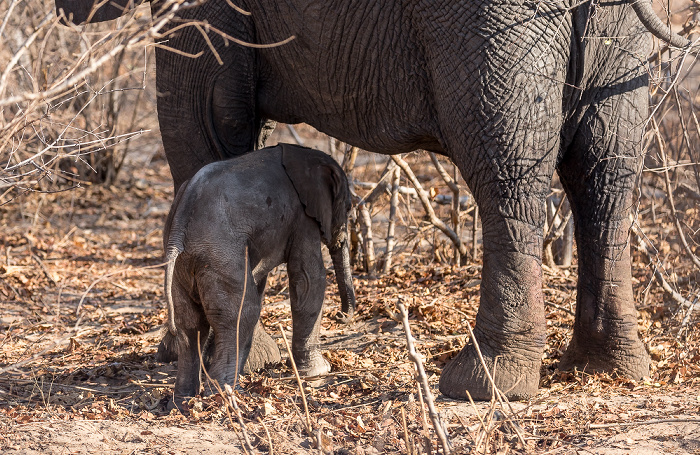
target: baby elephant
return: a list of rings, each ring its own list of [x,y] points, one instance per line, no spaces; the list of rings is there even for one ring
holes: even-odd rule
[[[167,266],[165,284],[169,312],[168,331],[175,337],[178,357],[178,369],[174,393],[176,398],[194,396],[200,388],[198,341],[203,345],[211,329],[212,337],[208,355],[210,376],[221,384],[232,383],[246,361],[259,315],[268,273],[278,264],[287,263],[293,327],[292,353],[299,372],[308,377],[330,372],[330,366],[319,350],[319,328],[326,284],[325,269],[321,252],[321,242],[327,245],[333,261],[342,304],[341,309],[349,319],[354,311],[355,299],[350,271],[347,238],[347,215],[351,205],[347,179],[342,169],[331,157],[320,151],[287,144],[282,144],[205,166],[179,189],[164,228]]]

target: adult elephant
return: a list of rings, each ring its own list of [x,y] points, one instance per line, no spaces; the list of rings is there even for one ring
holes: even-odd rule
[[[400,153],[420,148],[447,155],[456,163],[480,207],[484,236],[481,300],[474,331],[489,369],[497,359],[496,384],[510,398],[528,398],[537,392],[541,359],[546,341],[541,264],[546,197],[553,173],[557,170],[573,209],[579,255],[579,277],[573,337],[559,367],[618,372],[636,379],[648,374],[650,361],[638,334],[631,282],[629,232],[636,182],[641,168],[641,139],[648,108],[648,77],[643,65],[650,46],[645,27],[679,47],[688,43],[669,32],[651,10],[649,0],[623,2],[610,0],[541,2],[530,0],[237,0],[250,15],[235,11],[228,0],[189,3],[172,23],[168,46],[181,52],[157,49],[158,113],[165,150],[176,187],[209,162],[240,154],[256,145],[265,119],[290,123],[305,122],[348,143],[383,154]],[[442,370],[440,391],[448,397],[489,399],[492,390],[473,346],[469,344]],[[76,23],[87,19],[94,0],[55,0]],[[126,0],[106,1],[90,20],[107,20],[118,16]],[[216,31],[250,43],[271,43],[295,36],[287,45],[261,49],[232,44]],[[205,22],[211,27],[180,26],[190,20]],[[217,53],[211,52],[203,30]]]

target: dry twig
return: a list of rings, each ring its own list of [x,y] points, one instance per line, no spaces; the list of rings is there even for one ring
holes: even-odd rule
[[[305,423],[307,432],[309,436],[313,436],[313,430],[305,393],[301,379],[293,357],[293,355],[284,330],[281,324],[278,324],[284,341],[295,376],[300,392],[305,413]]]
[[[408,318],[408,312],[402,302],[398,300],[397,306],[402,316],[402,321],[406,337],[408,353],[409,358],[415,365],[417,373],[417,380],[423,392],[435,433],[437,435],[445,454],[451,453],[451,446],[443,424],[434,404],[434,400],[430,388],[421,357],[417,352],[414,345]]]

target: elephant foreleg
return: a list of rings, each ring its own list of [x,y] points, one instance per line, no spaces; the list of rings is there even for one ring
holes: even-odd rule
[[[484,237],[484,259],[482,272],[481,297],[474,334],[488,370],[499,389],[512,399],[525,399],[535,395],[538,387],[542,352],[546,343],[544,308],[542,290],[541,255],[543,215],[541,221],[535,227],[511,220],[500,222],[482,222]],[[440,392],[454,398],[467,398],[467,390],[474,400],[487,400],[492,397],[493,389],[472,339],[463,349],[443,370],[440,379]],[[528,238],[529,244],[505,240],[509,234],[520,238],[521,242]],[[515,250],[509,245],[516,245],[521,251]]]
[[[299,373],[304,376],[316,376],[330,372],[330,364],[322,355],[320,348],[319,336],[322,306],[324,298],[326,282],[324,265],[320,247],[320,235],[315,239],[303,238],[296,241],[288,262],[288,271],[290,283],[290,295],[293,327],[292,352]],[[309,226],[302,226],[299,230],[316,229],[315,221],[308,219]]]
[[[497,37],[506,41],[495,48],[492,43],[483,43],[484,67],[494,71],[475,72],[473,84],[478,95],[446,109],[443,115],[447,119],[457,119],[468,107],[469,121],[452,121],[464,125],[461,137],[447,137],[448,148],[479,205],[483,231],[483,263],[480,302],[474,330],[475,338],[485,362],[483,366],[473,340],[442,370],[439,390],[450,398],[467,398],[467,391],[473,399],[491,400],[493,389],[489,374],[499,390],[511,399],[525,399],[536,395],[539,384],[540,369],[546,338],[541,262],[545,217],[545,202],[555,168],[562,122],[561,105],[565,67],[560,56],[544,43],[557,41],[557,32],[546,22],[539,24],[542,31],[535,36],[528,27],[536,27],[526,20],[526,29],[506,28]],[[452,86],[463,86],[456,81],[452,81]],[[515,16],[525,13],[516,9]],[[445,78],[455,77],[446,72]]]

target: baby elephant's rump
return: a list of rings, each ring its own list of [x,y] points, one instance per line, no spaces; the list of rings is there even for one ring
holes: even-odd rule
[[[293,327],[292,353],[300,373],[308,377],[326,373],[331,369],[319,350],[319,327],[326,282],[320,243],[327,245],[333,260],[342,304],[341,310],[349,319],[354,311],[355,299],[350,271],[347,238],[347,215],[351,205],[347,179],[341,168],[331,157],[320,151],[292,145],[284,144],[255,151],[230,160],[208,164],[179,189],[167,220],[164,234],[167,263],[165,285],[169,311],[168,336],[175,338],[178,360],[175,390],[176,404],[184,397],[194,396],[200,389],[200,365],[198,347],[211,331],[207,356],[210,376],[221,384],[232,383],[248,357],[255,327],[258,320],[268,273],[279,264],[287,263]]]

